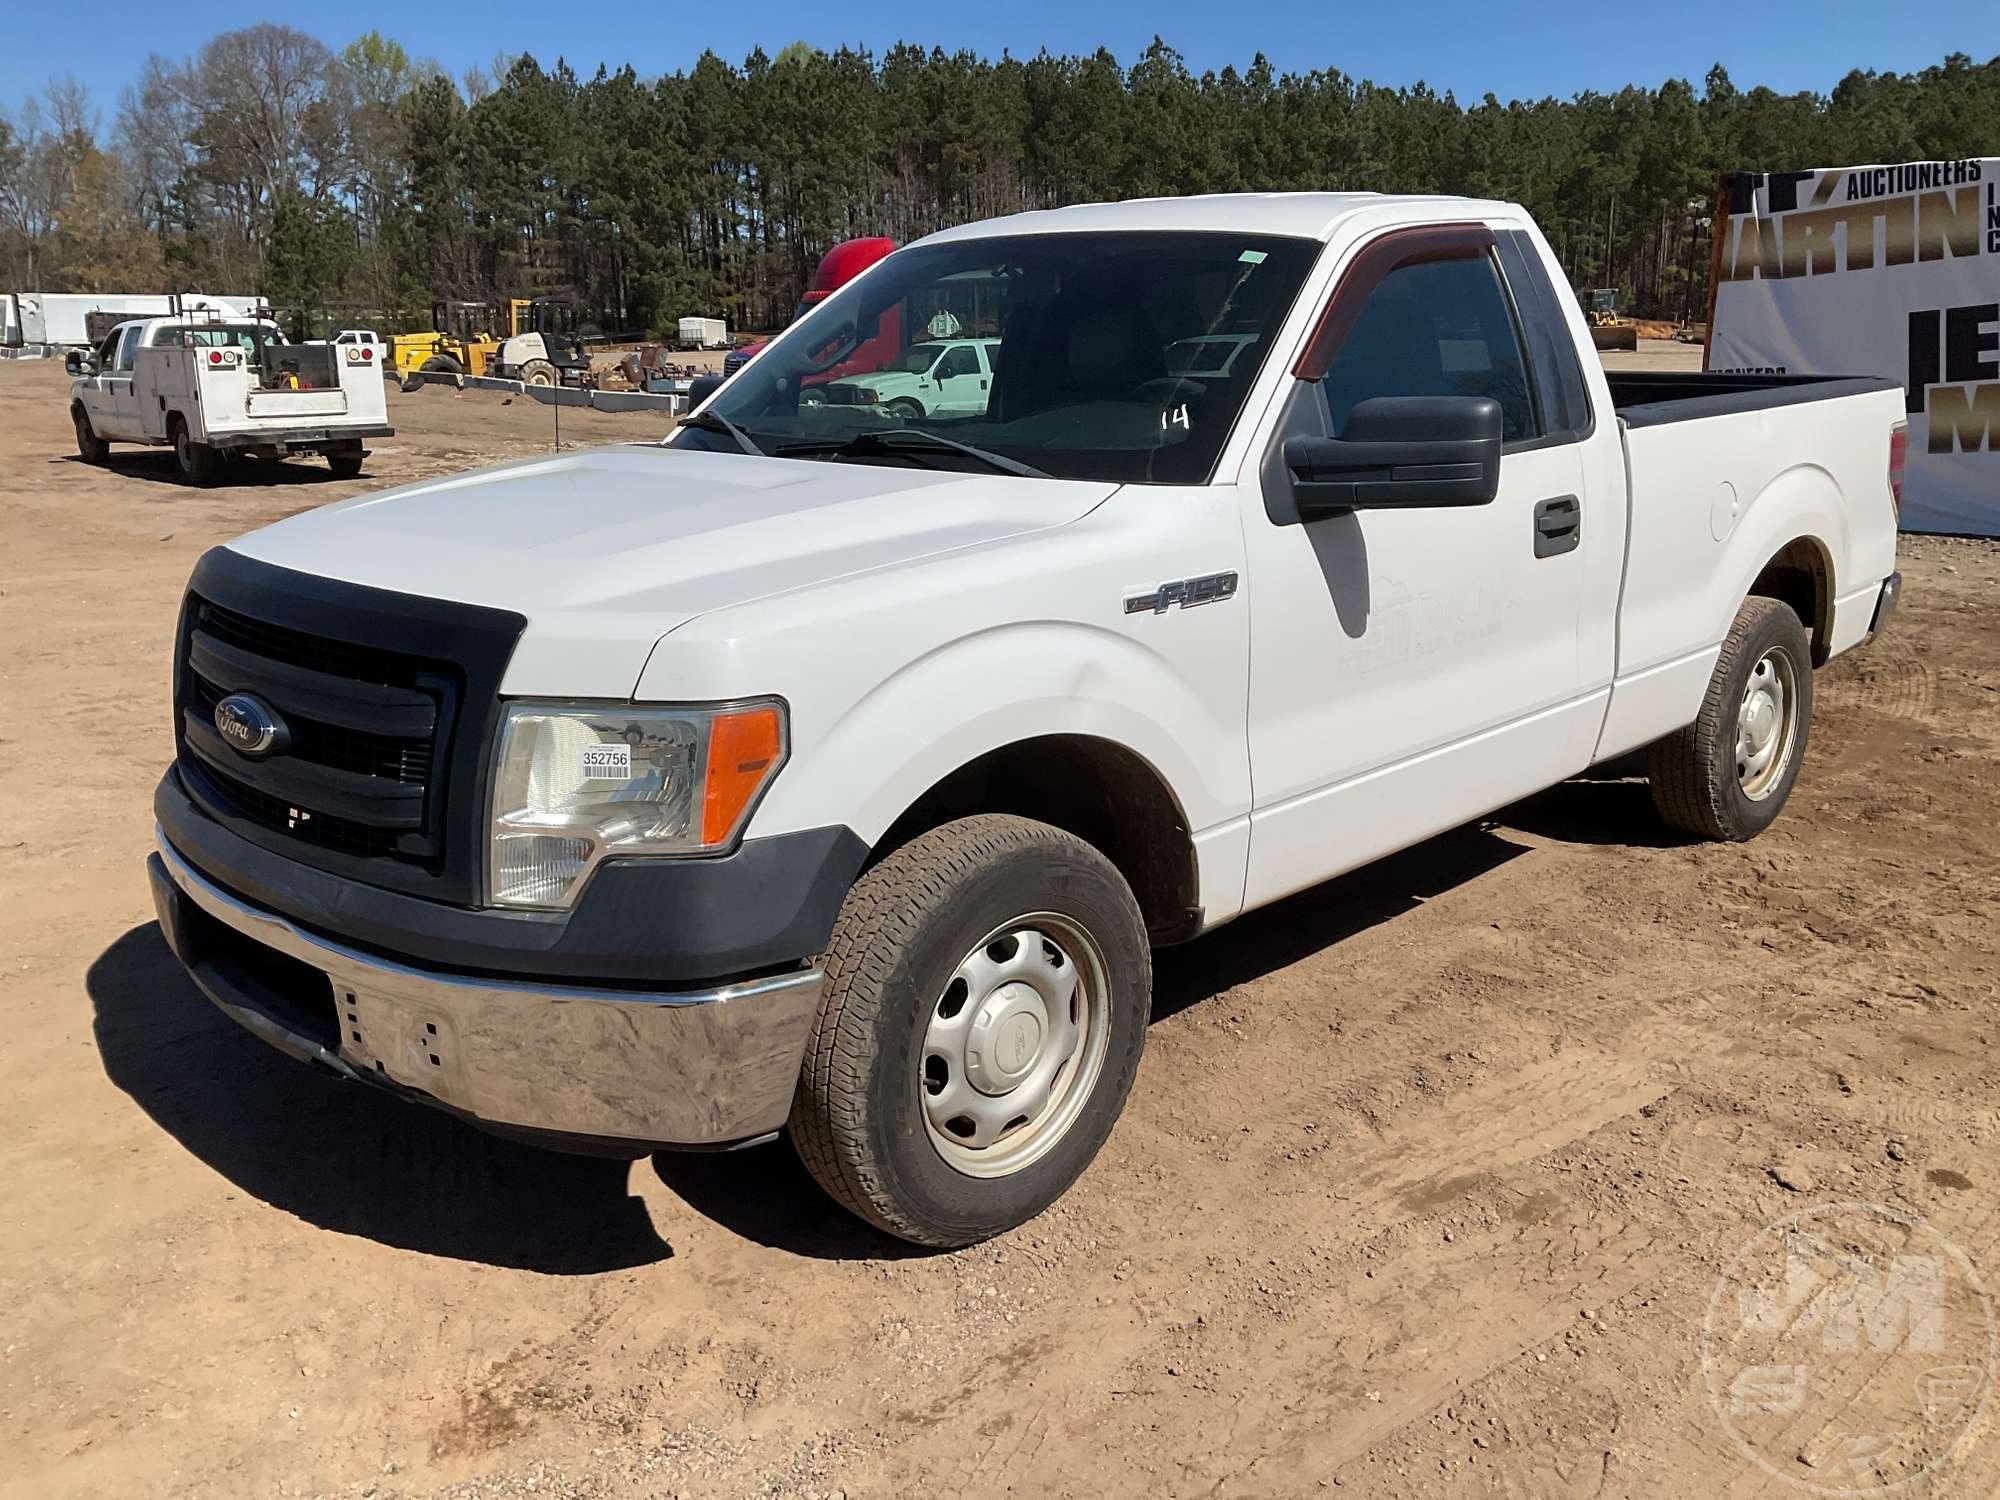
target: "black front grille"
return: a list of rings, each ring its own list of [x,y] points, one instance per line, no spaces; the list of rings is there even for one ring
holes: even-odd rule
[[[199,789],[240,817],[276,832],[355,856],[434,864],[443,858],[443,838],[429,793],[456,699],[450,669],[412,655],[383,652],[262,622],[193,595],[183,642],[180,696],[184,761]],[[216,704],[234,692],[254,695],[284,722],[287,739],[266,758],[246,757],[221,738],[215,727]]]
[[[486,760],[498,717],[500,681],[526,621],[512,612],[380,589],[271,566],[228,548],[215,548],[198,563],[184,603],[175,664],[177,766],[185,791],[210,817],[244,839],[307,865],[383,887],[457,904],[476,904],[481,884]],[[233,693],[250,694],[282,720],[286,737],[262,759],[243,755],[216,730],[217,701]]]
[[[286,715],[294,753],[307,760],[340,769],[411,784],[427,783],[434,746],[430,738],[401,738],[325,724],[297,715]],[[197,671],[189,672],[190,703],[196,711],[210,718],[226,692]]]

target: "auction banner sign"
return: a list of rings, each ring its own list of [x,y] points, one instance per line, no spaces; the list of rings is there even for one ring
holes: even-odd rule
[[[2000,536],[2000,157],[1725,176],[1718,204],[1714,288],[1706,368],[1718,372],[1879,375],[1904,383],[1910,433],[1901,524],[1909,530]]]

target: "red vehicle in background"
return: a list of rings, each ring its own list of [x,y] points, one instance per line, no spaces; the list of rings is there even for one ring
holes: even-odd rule
[[[896,249],[894,241],[886,237],[864,237],[836,244],[821,258],[812,282],[791,317],[795,320]],[[816,385],[845,375],[872,371],[902,351],[900,319],[885,316],[875,336],[856,348],[850,358],[836,367],[811,378]],[[769,345],[769,339],[731,351],[723,361],[724,377],[731,376]]]

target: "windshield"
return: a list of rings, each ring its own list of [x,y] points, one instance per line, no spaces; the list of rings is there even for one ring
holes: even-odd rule
[[[726,383],[704,408],[738,427],[763,453],[970,468],[978,459],[939,444],[877,443],[867,436],[900,428],[929,432],[1059,477],[1166,483],[1201,483],[1208,475],[1321,245],[1313,240],[1214,233],[1137,231],[1041,234],[970,239],[904,249],[821,304]],[[719,452],[741,451],[720,424],[679,428],[670,443]]]

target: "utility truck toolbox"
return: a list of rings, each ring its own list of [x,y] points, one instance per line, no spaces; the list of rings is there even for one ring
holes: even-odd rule
[[[333,1074],[566,1150],[742,1147],[784,1132],[831,1197],[881,1228],[925,1245],[961,1245],[1023,1222],[1055,1200],[1098,1153],[1134,1080],[1151,1008],[1151,952],[1641,748],[1660,817],[1691,838],[1749,839],[1779,815],[1804,760],[1816,668],[1890,623],[1903,400],[1880,380],[1605,375],[1544,239],[1519,206],[1464,199],[1295,194],[1139,202],[1042,212],[948,230],[895,253],[808,312],[659,445],[621,445],[443,479],[304,512],[206,554],[184,596],[173,663],[175,758],[157,793],[153,895],[171,948],[215,1003],[270,1043]]]

